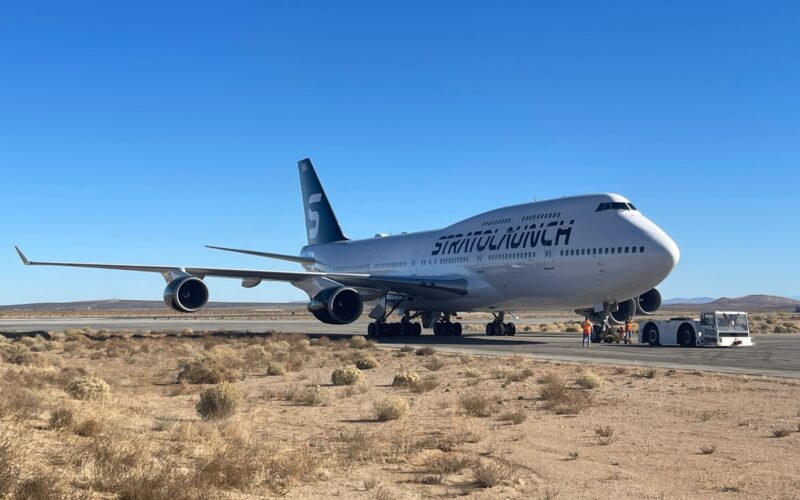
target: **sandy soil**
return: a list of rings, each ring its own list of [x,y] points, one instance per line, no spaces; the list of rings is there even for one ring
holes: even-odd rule
[[[14,463],[19,470],[10,476],[0,473],[0,493],[32,491],[39,497],[142,498],[218,497],[223,498],[289,497],[420,498],[469,495],[480,498],[796,498],[800,487],[797,459],[800,455],[800,381],[690,372],[603,367],[515,358],[460,356],[361,346],[355,348],[345,341],[311,343],[299,337],[242,340],[194,339],[151,339],[90,341],[75,333],[56,341],[2,342],[0,465]],[[176,384],[179,360],[212,359],[235,376],[234,384],[245,396],[231,418],[202,420],[195,409],[201,391],[214,385]],[[106,399],[74,400],[67,392],[69,382],[84,372],[107,380],[112,391]],[[354,386],[331,386],[332,370],[364,357],[373,357],[381,366],[363,370],[364,380]],[[396,420],[376,421],[374,405],[392,396],[408,403],[409,411]],[[391,386],[395,375],[411,369],[428,381],[410,388]],[[589,370],[600,376],[602,386],[590,390],[576,385],[577,378]],[[564,400],[548,401],[541,396],[554,386],[561,389]],[[58,411],[71,413],[69,425],[54,424]],[[286,374],[267,376],[267,369],[283,368]]]

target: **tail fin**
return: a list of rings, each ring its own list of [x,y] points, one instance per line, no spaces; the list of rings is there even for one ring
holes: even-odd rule
[[[345,240],[347,239],[343,233],[313,166],[309,158],[298,162],[303,200],[306,217],[306,225],[309,244],[322,244]]]

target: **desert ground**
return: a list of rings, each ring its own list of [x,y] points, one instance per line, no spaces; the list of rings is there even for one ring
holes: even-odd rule
[[[394,499],[466,496],[482,498],[796,498],[800,489],[800,380],[536,360],[515,356],[450,355],[428,347],[380,347],[360,337],[337,340],[280,334],[226,339],[184,332],[103,335],[81,330],[51,333],[50,341],[40,337],[11,340],[0,337],[0,495],[19,498],[325,498],[338,497]],[[536,319],[550,328],[559,328],[547,318]]]

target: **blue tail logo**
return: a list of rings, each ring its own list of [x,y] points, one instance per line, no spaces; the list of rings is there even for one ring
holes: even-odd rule
[[[298,162],[304,206],[306,217],[306,225],[309,244],[322,244],[345,240],[346,236],[342,232],[340,226],[312,164],[308,158]]]

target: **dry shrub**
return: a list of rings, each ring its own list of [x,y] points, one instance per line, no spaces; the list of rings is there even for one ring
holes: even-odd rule
[[[234,414],[243,397],[242,393],[234,385],[227,383],[222,384],[212,387],[201,392],[199,401],[196,406],[196,410],[201,417],[207,420],[228,418]]]
[[[480,488],[490,488],[502,484],[506,484],[514,480],[515,474],[514,468],[507,462],[499,460],[480,460],[473,463],[472,470],[474,475],[475,485]]]
[[[493,411],[493,398],[484,393],[473,392],[462,394],[459,398],[459,403],[461,408],[467,415],[475,417],[489,417]]]
[[[426,377],[411,383],[409,387],[413,393],[422,393],[429,392],[433,390],[439,386],[439,380],[434,376],[426,376]]]
[[[196,359],[180,361],[178,368],[177,383],[200,384],[217,384],[225,382],[234,382],[239,378],[237,373],[225,366],[215,358],[210,356],[204,356]]]
[[[266,472],[265,476],[268,486],[279,494],[285,494],[295,484],[316,479],[323,475],[326,462],[320,450],[306,444],[296,447],[273,451],[266,463]]]
[[[330,338],[326,336],[322,336],[320,337],[315,339],[311,339],[310,341],[310,345],[316,347],[326,347],[330,346],[331,342]]]
[[[48,421],[48,427],[53,430],[63,430],[72,428],[75,424],[75,417],[73,411],[65,406],[52,411]]]
[[[778,438],[786,437],[787,436],[791,433],[791,430],[787,428],[783,427],[780,427],[772,429],[772,433],[773,437]]]
[[[510,422],[515,425],[520,424],[526,420],[527,416],[525,412],[520,409],[515,410],[510,410],[502,413],[498,416],[499,420],[504,421]]]
[[[409,404],[403,399],[396,396],[391,396],[384,399],[377,401],[373,404],[373,410],[376,420],[381,421],[397,420],[407,414],[409,410]]]
[[[557,377],[551,377],[543,386],[540,391],[540,397],[545,402],[545,406],[557,414],[576,414],[590,406],[592,401],[589,393],[581,391],[569,390],[563,380]]]
[[[398,350],[401,352],[406,353],[410,353],[414,351],[414,347],[409,345],[404,345]]]
[[[581,387],[588,389],[592,389],[600,387],[603,383],[603,379],[597,374],[591,371],[587,371],[579,375],[576,380],[576,384]]]
[[[513,382],[521,382],[533,376],[533,370],[530,368],[525,368],[520,370],[515,370],[509,371],[506,375],[506,381],[510,383]]]
[[[41,393],[37,391],[29,389],[16,385],[8,385],[4,387],[0,396],[0,417],[12,417],[16,419],[23,420],[31,418],[35,418],[40,414],[42,407]]]
[[[341,452],[348,461],[356,461],[367,460],[375,456],[378,440],[374,435],[366,433],[362,430],[346,430],[341,432],[335,437],[335,441],[342,443],[343,445]]]
[[[269,457],[265,454],[265,449],[245,434],[233,435],[224,435],[220,441],[212,449],[212,453],[201,462],[196,472],[198,480],[207,485],[225,488],[235,488],[243,491],[255,485],[259,478],[263,476]]]
[[[23,344],[17,343],[16,342],[8,346],[4,344],[0,350],[0,355],[3,361],[8,363],[20,365],[32,365],[36,360],[36,354],[32,353],[28,347]]]
[[[378,368],[381,364],[372,356],[366,355],[358,358],[355,365],[357,368],[362,370]]]
[[[12,497],[17,485],[20,474],[20,466],[25,460],[25,454],[18,435],[12,432],[9,428],[4,425],[0,430],[0,497],[5,498]]]
[[[109,397],[111,390],[107,382],[98,377],[88,376],[82,376],[75,379],[67,385],[66,392],[73,398],[82,400],[97,399],[101,400]]]
[[[420,380],[420,376],[417,372],[411,371],[404,371],[399,374],[395,375],[394,380],[393,378],[392,386],[399,387],[408,387]]]
[[[464,376],[468,378],[479,378],[483,376],[482,372],[474,368],[467,368],[464,372]]]
[[[472,460],[466,457],[450,453],[441,453],[429,458],[423,465],[426,475],[421,477],[419,481],[426,484],[442,484],[449,476],[459,473],[472,464]]]
[[[613,428],[609,426],[603,426],[595,429],[594,431],[596,439],[599,445],[604,446],[608,445],[612,443],[616,440],[615,432]]]
[[[100,417],[89,417],[75,424],[74,431],[77,435],[84,437],[92,437],[100,435],[107,427],[107,420]]]
[[[437,371],[447,365],[440,357],[433,356],[427,361],[422,365],[427,369],[431,371]]]
[[[433,347],[427,346],[419,348],[418,348],[415,353],[416,355],[421,356],[429,356],[434,355],[436,351]]]
[[[363,336],[353,336],[350,340],[349,344],[351,348],[358,349],[364,349],[374,347],[374,344],[369,341]]]
[[[294,395],[293,400],[297,403],[309,406],[325,406],[330,404],[332,398],[330,390],[317,385],[306,387],[300,390]]]
[[[285,366],[279,362],[270,362],[267,367],[267,372],[266,372],[268,376],[280,376],[285,374],[286,372]]]
[[[715,453],[716,449],[716,446],[712,445],[710,446],[705,446],[700,449],[701,454],[705,455],[709,455]]]
[[[348,385],[354,385],[363,380],[365,375],[356,366],[348,365],[347,366],[334,370],[331,376],[332,383],[337,386]]]

